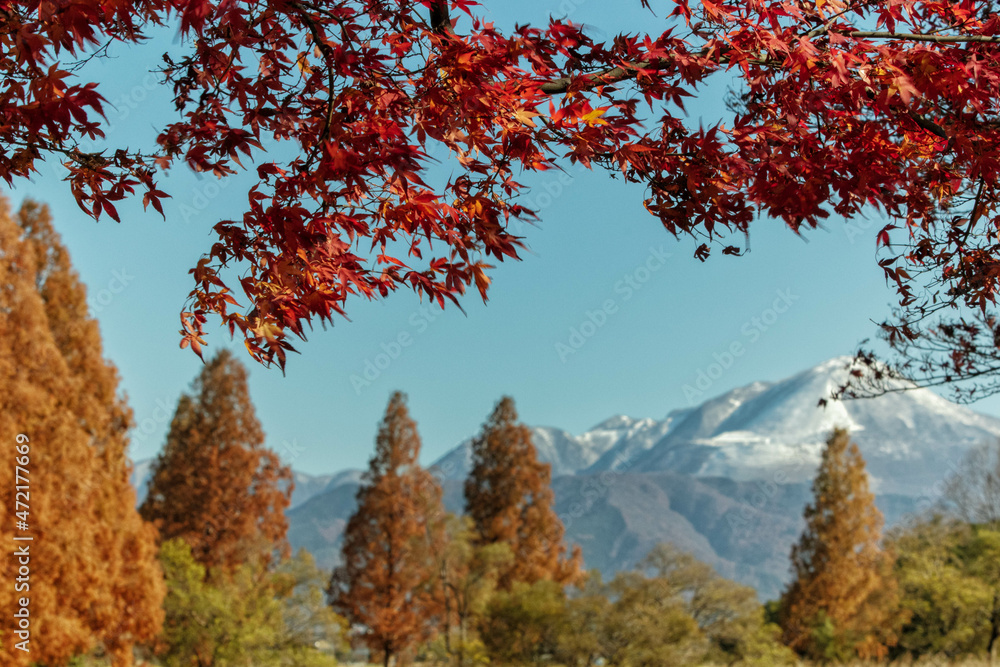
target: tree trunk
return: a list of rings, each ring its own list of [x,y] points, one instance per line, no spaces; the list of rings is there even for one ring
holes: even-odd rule
[[[997,639],[1000,638],[1000,592],[994,592],[993,606],[990,621],[990,635],[987,648],[988,658],[990,665],[994,664],[994,658]]]

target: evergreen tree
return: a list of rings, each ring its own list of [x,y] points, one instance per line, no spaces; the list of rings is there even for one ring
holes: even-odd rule
[[[415,647],[432,636],[440,624],[439,596],[434,591],[434,553],[442,547],[444,520],[440,487],[431,475],[418,464],[420,441],[416,425],[409,415],[404,394],[397,392],[391,398],[377,435],[375,452],[357,495],[358,505],[344,532],[341,565],[334,570],[328,591],[332,606],[352,623],[363,627],[361,638],[387,667],[394,657],[405,656]]]
[[[276,550],[284,555],[288,554],[286,509],[289,505],[292,485],[290,468],[282,466],[277,455],[264,447],[264,436],[249,395],[246,370],[227,350],[221,350],[203,369],[195,381],[190,395],[182,395],[170,427],[165,447],[154,465],[147,497],[141,508],[142,515],[156,525],[163,541],[179,537],[189,544],[196,560],[210,570],[220,566],[231,569],[261,554],[269,555]]]
[[[500,575],[499,586],[508,591],[514,582],[532,583],[549,579],[565,585],[582,577],[580,549],[575,546],[571,556],[566,559],[566,548],[563,542],[564,528],[553,508],[554,498],[550,485],[551,465],[538,461],[529,428],[517,422],[517,414],[512,397],[505,397],[500,400],[480,433],[472,442],[472,468],[464,487],[467,512],[474,522],[480,544],[507,543],[514,554],[514,559],[508,568]]]
[[[18,592],[12,584],[0,590],[0,609],[5,618],[12,618],[17,598],[30,599],[30,653],[15,649],[16,638],[5,634],[0,642],[0,661],[4,664],[64,664],[71,656],[100,648],[118,665],[132,665],[132,645],[152,639],[162,625],[163,580],[156,558],[155,531],[136,512],[126,447],[133,414],[119,393],[116,368],[104,359],[97,323],[87,313],[85,289],[72,269],[68,255],[52,227],[47,208],[27,201],[14,219],[3,201],[0,205],[0,387],[0,438],[13,446],[19,433],[27,437],[23,451],[29,491],[16,499],[12,466],[0,466],[0,511],[24,510],[25,532],[35,539],[16,543],[12,539],[15,526],[0,522],[0,537],[7,543],[27,547],[30,553],[28,586]],[[4,558],[0,564],[0,580],[14,583],[18,558]]]
[[[835,429],[826,444],[817,476],[812,485],[814,500],[805,510],[806,527],[798,543],[792,548],[791,559],[794,578],[783,595],[779,615],[784,641],[796,652],[814,659],[882,658],[897,641],[897,632],[904,618],[899,606],[896,581],[892,574],[894,557],[879,546],[883,519],[869,490],[864,460],[845,429]]]

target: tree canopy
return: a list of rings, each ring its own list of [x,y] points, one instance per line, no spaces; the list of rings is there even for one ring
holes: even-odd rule
[[[554,509],[555,498],[551,486],[551,465],[538,460],[530,429],[517,421],[518,417],[512,397],[502,397],[479,433],[471,443],[471,469],[464,485],[465,508],[475,527],[477,546],[504,543],[510,546],[514,557],[500,573],[498,584],[503,589],[509,589],[517,582],[531,583],[550,579],[562,584],[571,583],[582,576],[582,555],[579,547],[575,545],[569,555],[563,540],[565,529]]]
[[[405,286],[443,306],[473,287],[486,298],[491,261],[517,258],[522,242],[508,223],[535,216],[519,202],[522,174],[577,163],[604,168],[646,188],[644,207],[673,235],[692,235],[701,260],[715,248],[735,256],[756,218],[777,218],[797,233],[835,218],[881,214],[887,222],[876,234],[880,265],[898,293],[899,310],[882,325],[908,373],[929,384],[966,382],[966,395],[998,390],[997,324],[993,314],[998,283],[1000,177],[998,19],[995,3],[981,0],[840,0],[640,3],[659,14],[649,31],[596,40],[583,26],[555,17],[544,27],[518,25],[506,33],[483,18],[489,6],[469,0],[363,1],[127,0],[111,5],[95,0],[59,4],[30,1],[6,2],[0,20],[3,126],[0,130],[0,175],[9,182],[32,175],[41,160],[60,159],[77,202],[92,216],[118,218],[115,203],[138,191],[146,204],[162,212],[159,175],[178,164],[225,179],[253,161],[256,181],[241,212],[215,225],[217,240],[193,268],[194,287],[182,316],[182,343],[200,352],[209,315],[218,316],[258,359],[283,365],[292,337],[343,314],[353,297],[378,298]],[[181,44],[163,57],[162,80],[172,89],[177,119],[161,128],[155,145],[137,150],[111,145],[98,152],[83,150],[83,140],[101,140],[105,100],[85,64],[115,43],[139,44],[155,26],[176,26]],[[684,101],[719,75],[733,79],[729,118],[706,127],[684,121]],[[455,171],[445,184],[427,178],[431,151],[442,144],[451,154]],[[290,151],[268,151],[282,141]]]
[[[898,641],[897,631],[907,617],[899,607],[897,584],[892,575],[894,555],[880,546],[883,517],[875,505],[875,495],[870,491],[864,461],[856,444],[851,442],[847,431],[837,427],[828,439],[812,488],[814,499],[804,510],[805,529],[791,553],[792,579],[781,597],[779,617],[786,644],[800,654],[821,661],[848,660],[854,657],[882,659]]]
[[[182,394],[171,423],[166,442],[153,467],[146,498],[140,509],[143,516],[157,527],[162,541],[180,537],[189,544],[196,560],[209,569],[217,567],[234,568],[261,553],[267,561],[275,552],[288,555],[286,508],[289,504],[293,485],[291,469],[281,464],[278,455],[264,446],[264,436],[249,395],[246,368],[226,350],[222,350],[206,364],[193,384],[191,394]]]
[[[27,201],[15,216],[0,198],[0,386],[0,434],[13,459],[0,469],[0,509],[18,521],[4,521],[0,535],[16,555],[2,560],[0,576],[6,584],[0,594],[0,609],[6,617],[26,619],[4,626],[0,656],[4,665],[63,664],[74,655],[100,649],[110,656],[115,667],[133,665],[133,646],[154,638],[163,621],[161,603],[165,594],[161,571],[156,561],[155,530],[138,516],[126,450],[133,414],[118,390],[118,370],[104,358],[97,322],[88,315],[84,290],[44,207]]]
[[[443,547],[445,515],[441,503],[442,491],[433,476],[418,464],[421,444],[415,421],[410,417],[404,393],[395,392],[391,397],[377,435],[375,451],[357,494],[358,506],[345,527],[340,564],[333,571],[327,591],[332,606],[352,623],[363,627],[359,637],[385,667],[395,658],[404,660],[412,649],[435,634],[442,611],[440,595],[436,595],[433,555]]]

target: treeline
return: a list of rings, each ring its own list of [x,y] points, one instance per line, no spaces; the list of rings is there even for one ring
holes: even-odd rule
[[[659,665],[703,664],[708,660],[726,664],[773,664],[792,661],[793,653],[779,643],[779,628],[767,622],[753,590],[720,577],[709,567],[665,544],[657,548],[632,572],[622,573],[606,584],[597,572],[583,573],[579,548],[566,552],[562,523],[554,512],[549,465],[538,461],[529,428],[518,422],[513,400],[503,397],[471,444],[472,467],[464,486],[465,514],[457,517],[443,510],[441,485],[418,462],[420,439],[402,394],[392,396],[376,439],[376,450],[358,493],[358,508],[346,527],[341,564],[332,575],[328,592],[334,608],[352,623],[352,639],[368,648],[369,658],[385,665],[426,661],[463,666],[472,664]]]
[[[883,520],[874,503],[861,454],[844,430],[834,430],[824,448],[801,538],[791,552],[792,579],[780,599],[761,606],[752,589],[722,578],[710,567],[668,545],[660,545],[633,569],[604,582],[597,572],[584,572],[579,548],[567,547],[551,489],[550,466],[538,460],[529,429],[519,422],[512,398],[501,399],[473,441],[463,516],[444,511],[439,481],[419,464],[420,436],[401,393],[392,395],[376,436],[375,452],[359,489],[357,510],[346,526],[340,566],[322,573],[306,552],[291,556],[286,537],[292,474],[268,448],[250,398],[245,367],[224,350],[209,360],[177,405],[144,502],[137,509],[126,450],[133,415],[119,392],[117,370],[104,359],[97,323],[88,315],[84,291],[43,207],[28,202],[14,215],[0,201],[0,438],[12,460],[0,466],[0,540],[30,535],[28,564],[7,556],[0,563],[0,665],[133,665],[137,660],[172,667],[322,667],[360,656],[389,666],[413,663],[646,667],[665,665],[780,665],[802,660],[823,663],[933,656],[947,660],[995,654],[1000,636],[1000,447],[983,445],[958,464],[944,486],[940,504],[882,536]],[[13,452],[25,441],[30,497],[16,497]]]

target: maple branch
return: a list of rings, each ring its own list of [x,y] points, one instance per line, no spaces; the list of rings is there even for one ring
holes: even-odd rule
[[[434,0],[430,5],[430,24],[434,32],[446,36],[454,36],[453,28],[451,23],[448,0]]]
[[[983,212],[982,197],[984,193],[985,185],[985,178],[980,178],[979,184],[968,226],[962,241],[962,247],[966,244],[974,228]]]
[[[313,146],[307,158],[304,170],[308,171],[318,152],[330,135],[334,117],[335,91],[335,74],[331,64],[336,60],[330,46],[320,33],[319,27],[308,14],[297,7],[300,18],[310,31],[314,44],[324,56],[324,64],[326,68],[328,93],[326,116],[323,129]]]
[[[588,89],[594,87],[611,84],[633,78],[637,75],[637,69],[649,69],[654,70],[663,68],[667,65],[667,61],[659,60],[657,61],[646,61],[630,64],[628,68],[620,66],[603,71],[586,75],[587,81],[584,87]],[[568,91],[575,77],[565,76],[545,83],[540,87],[540,91],[547,94],[560,94]]]
[[[887,39],[941,43],[1000,43],[1000,36],[982,35],[943,35],[864,31],[852,31],[843,34],[856,38]],[[656,70],[666,66],[666,61],[642,61],[612,68],[587,75],[588,80],[583,87],[587,89],[602,85],[612,84],[635,77],[640,69]],[[565,76],[546,82],[540,87],[540,91],[547,94],[560,94],[568,91],[575,77]],[[947,138],[940,126],[923,118],[914,117],[915,121],[923,127],[943,138]],[[831,21],[808,32],[805,36],[809,38],[820,36],[829,32],[831,28]],[[702,57],[708,54],[709,49],[703,49],[696,54]],[[435,4],[446,5],[446,1],[442,0]],[[434,14],[432,9],[432,23]]]
[[[639,70],[654,70],[666,69],[673,61],[666,59],[658,59],[650,61],[641,61],[583,75],[587,80],[580,88],[586,90],[600,86],[612,84],[637,77]],[[551,80],[541,85],[539,91],[548,94],[558,94],[568,91],[572,83],[577,77],[567,76]],[[765,56],[757,58],[747,58],[745,62],[760,65],[766,65],[775,63],[776,59]],[[706,47],[689,54],[700,59],[706,57],[715,49]],[[731,61],[730,56],[722,54],[719,58],[718,63],[723,64]]]
[[[941,43],[962,43],[973,42],[1000,43],[1000,36],[984,35],[941,35],[910,33],[878,32],[861,31],[852,31],[844,34],[851,37],[859,38],[890,39],[909,41],[917,41]]]
[[[944,139],[949,139],[949,137],[945,130],[937,123],[917,113],[912,110],[908,110],[907,113],[912,120],[922,128]]]

